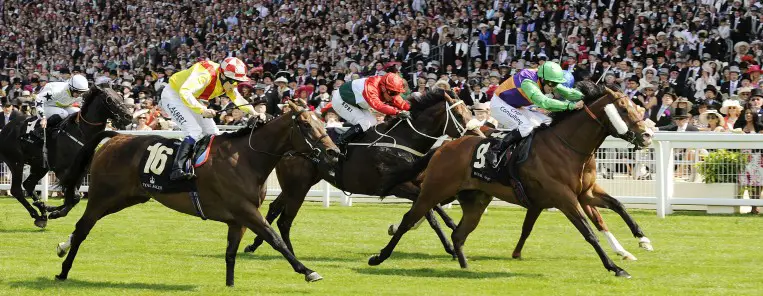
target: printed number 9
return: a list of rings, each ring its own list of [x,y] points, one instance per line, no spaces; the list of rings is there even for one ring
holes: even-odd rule
[[[173,154],[174,150],[159,143],[153,145],[148,147],[147,149],[150,153],[148,158],[144,167],[144,173],[148,173],[150,172],[156,175],[161,175],[165,168],[168,159],[168,155]]]
[[[477,160],[474,164],[473,162],[473,167],[479,169],[485,167],[485,154],[488,150],[490,143],[482,143],[477,149],[477,155],[476,153]]]

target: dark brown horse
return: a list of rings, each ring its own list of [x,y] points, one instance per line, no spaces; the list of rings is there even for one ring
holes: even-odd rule
[[[370,130],[358,141],[349,146],[346,159],[341,162],[336,176],[327,173],[325,168],[320,168],[304,157],[296,156],[283,158],[275,168],[280,184],[288,184],[270,205],[266,219],[271,223],[280,215],[277,223],[281,234],[289,249],[293,251],[289,234],[291,225],[311,187],[323,178],[341,190],[355,194],[380,195],[380,182],[383,176],[392,170],[409,166],[433,146],[438,138],[443,136],[460,137],[466,131],[465,127],[472,118],[471,113],[461,101],[453,99],[456,95],[439,89],[417,98],[411,100],[411,110],[414,119],[410,122],[393,120],[381,124]],[[419,188],[409,181],[391,189],[391,195],[412,200],[418,196]],[[434,229],[447,252],[454,255],[450,242],[441,229],[432,211],[428,211],[425,216],[430,225]],[[455,228],[455,224],[440,206],[435,207],[448,227]],[[262,239],[257,237],[252,245],[247,247],[245,251],[253,252],[261,245]]]
[[[51,170],[59,176],[70,166],[73,159],[81,147],[98,133],[105,129],[107,119],[111,119],[116,127],[124,127],[132,121],[132,114],[125,106],[123,97],[111,89],[97,87],[93,87],[85,94],[81,111],[73,114],[61,122],[59,132],[51,134],[47,132],[48,160],[47,168],[43,159],[42,140],[33,142],[22,140],[21,136],[27,132],[26,117],[20,117],[12,121],[0,131],[0,160],[8,165],[12,178],[11,193],[27,210],[35,221],[35,225],[41,228],[45,227],[47,223],[47,207],[36,194],[35,187],[42,178]],[[23,168],[25,164],[30,165],[30,175],[23,181]],[[40,210],[39,214],[25,198],[30,196],[35,206]]]
[[[551,127],[537,131],[527,161],[518,168],[518,174],[530,199],[527,211],[540,211],[546,208],[556,207],[566,216],[593,247],[607,269],[622,277],[631,277],[626,271],[614,264],[599,243],[597,237],[590,227],[578,198],[583,192],[583,172],[592,155],[608,135],[619,137],[639,147],[651,145],[651,135],[634,104],[626,96],[587,82],[580,82],[577,87],[585,94],[586,107],[582,110],[554,114],[554,122]],[[390,175],[394,177],[384,184],[386,188],[415,178],[425,169],[420,194],[409,211],[404,215],[399,228],[386,247],[377,255],[372,256],[367,263],[377,266],[389,257],[402,236],[430,209],[437,204],[443,204],[458,199],[464,215],[451,237],[461,267],[466,269],[467,263],[462,248],[467,237],[477,226],[485,209],[494,196],[510,203],[521,204],[513,189],[496,182],[488,183],[471,177],[472,156],[483,138],[466,136],[448,143],[428,154],[407,171],[402,170]]]
[[[208,219],[228,224],[228,244],[225,257],[226,265],[226,285],[234,285],[234,269],[236,253],[242,237],[247,228],[263,238],[286,258],[296,272],[304,275],[307,282],[323,279],[319,274],[304,266],[287,248],[284,242],[264,219],[258,209],[261,204],[260,193],[267,178],[283,155],[293,153],[309,154],[318,151],[320,159],[330,165],[336,162],[339,151],[327,135],[323,123],[307,109],[289,102],[292,112],[287,113],[256,129],[249,127],[230,134],[224,134],[216,137],[212,145],[209,160],[196,170],[201,211]],[[105,132],[99,135],[82,150],[75,161],[72,168],[62,180],[61,185],[66,194],[67,206],[74,206],[74,192],[84,176],[89,163],[91,176],[89,190],[89,201],[83,215],[78,221],[69,241],[59,244],[59,257],[63,256],[69,247],[71,250],[62,265],[62,270],[57,279],[66,279],[80,245],[98,220],[128,207],[145,202],[152,198],[170,208],[185,214],[199,216],[187,193],[165,194],[148,194],[140,185],[139,166],[144,153],[135,153],[144,150],[159,137],[123,135],[112,132]],[[112,138],[95,152],[98,142],[107,137]]]

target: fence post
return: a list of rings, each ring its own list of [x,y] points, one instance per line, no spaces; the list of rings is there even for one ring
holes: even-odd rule
[[[330,206],[330,202],[331,190],[332,185],[328,182],[326,181],[322,181],[324,184],[323,199],[322,197],[323,202],[323,206],[327,208]]]
[[[48,201],[49,193],[49,188],[50,184],[49,179],[49,173],[48,173],[43,176],[43,177],[41,181],[41,195],[40,197],[42,202],[46,202]]]
[[[344,191],[341,191],[341,205],[344,206],[352,206],[352,200],[351,196],[347,195]]]
[[[666,215],[671,213],[670,204],[673,193],[673,176],[674,172],[673,157],[673,149],[669,141],[657,141],[655,148],[656,161],[657,193],[656,208],[657,216],[664,219]]]

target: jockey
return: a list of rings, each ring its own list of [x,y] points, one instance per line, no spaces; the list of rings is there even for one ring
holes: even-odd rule
[[[401,94],[405,92],[405,81],[396,73],[388,73],[382,76],[374,76],[355,80],[345,83],[332,93],[332,104],[337,113],[348,122],[354,124],[348,131],[344,133],[336,144],[340,146],[346,144],[359,134],[377,124],[376,118],[368,109],[372,109],[386,115],[396,115],[404,119],[410,119],[410,106],[408,102],[402,99]]]
[[[72,107],[76,103],[81,103],[81,95],[89,90],[88,81],[84,76],[77,74],[63,82],[51,82],[47,83],[36,97],[35,104],[38,116],[40,119],[40,125],[43,129],[47,127],[47,120],[50,119],[53,128],[64,119],[70,115],[79,111],[79,107]]]
[[[546,62],[536,70],[523,69],[502,83],[495,91],[490,103],[491,115],[498,121],[501,126],[513,130],[500,144],[489,148],[493,153],[487,153],[487,160],[495,167],[499,159],[498,155],[509,146],[530,134],[534,128],[543,123],[550,123],[551,119],[536,108],[530,109],[531,104],[548,111],[554,112],[579,109],[583,107],[582,99],[583,95],[579,90],[562,85],[568,82],[561,67],[555,62]],[[556,100],[548,97],[544,93],[551,93],[555,91],[568,101]]]
[[[233,57],[228,57],[220,64],[208,61],[202,61],[185,70],[173,74],[169,79],[169,84],[162,90],[160,102],[162,109],[168,112],[184,133],[185,137],[177,151],[171,174],[169,179],[176,180],[195,177],[194,175],[185,171],[184,166],[195,143],[205,135],[216,134],[218,130],[213,118],[217,113],[213,110],[207,108],[196,99],[207,100],[223,95],[229,97],[238,108],[255,116],[259,116],[254,109],[240,94],[236,87],[238,83],[248,81],[246,66],[240,59]]]

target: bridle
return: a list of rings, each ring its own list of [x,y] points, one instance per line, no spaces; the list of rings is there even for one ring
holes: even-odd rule
[[[309,146],[310,153],[292,151],[288,151],[282,154],[277,154],[253,148],[251,140],[255,129],[252,123],[248,142],[249,148],[253,151],[273,156],[281,157],[286,156],[301,155],[317,162],[319,157],[323,151],[318,144],[329,135],[325,133],[315,140],[311,140],[309,136],[305,136],[302,129],[297,121],[297,117],[302,115],[301,114],[308,111],[304,108],[299,111],[291,111],[295,114],[291,114],[292,128],[296,126],[299,130],[305,143]],[[289,131],[289,142],[291,142],[294,133]]]
[[[120,108],[116,105],[118,104],[109,94],[102,90],[100,94],[106,96],[105,103],[106,108],[111,118],[118,119],[119,115],[118,109],[115,112],[114,108]],[[79,124],[80,120],[81,121],[88,125],[93,126],[98,126],[105,125],[106,122],[91,122],[86,120],[82,114],[82,110],[80,110],[75,120],[75,122]]]

